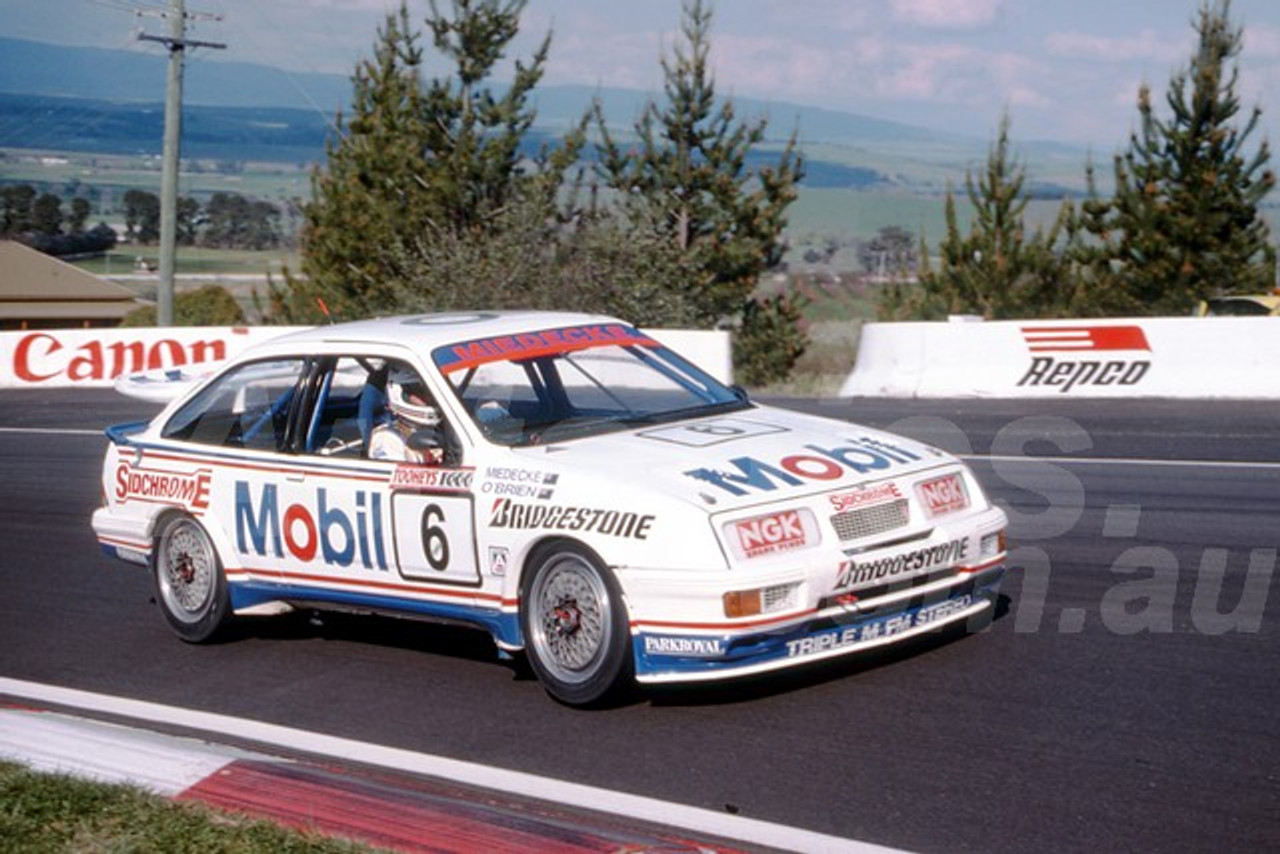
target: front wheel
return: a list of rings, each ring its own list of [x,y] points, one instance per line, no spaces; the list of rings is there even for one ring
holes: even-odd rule
[[[210,640],[226,625],[231,615],[230,599],[221,565],[211,540],[198,522],[187,516],[174,516],[163,522],[156,536],[153,554],[153,580],[157,599],[170,626],[185,642],[198,643]]]
[[[604,698],[631,678],[633,668],[626,612],[616,578],[592,553],[576,544],[560,542],[539,549],[530,560],[522,585],[521,620],[529,663],[550,695],[569,705],[588,705]]]

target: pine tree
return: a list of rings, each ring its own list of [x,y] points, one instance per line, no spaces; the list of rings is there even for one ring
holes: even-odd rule
[[[549,204],[567,169],[578,157],[582,132],[571,133],[558,150],[538,152],[530,169],[522,159],[521,144],[535,114],[527,102],[542,73],[550,42],[549,33],[529,63],[516,61],[513,82],[498,94],[486,84],[516,33],[524,0],[452,0],[451,16],[443,15],[433,0],[427,23],[435,52],[452,63],[453,75],[424,82],[422,72],[425,54],[404,2],[379,31],[373,58],[360,63],[354,76],[351,118],[338,117],[339,135],[326,146],[326,166],[312,174],[312,201],[305,206],[302,238],[304,278],[288,277],[286,290],[272,289],[273,316],[291,322],[319,320],[314,301],[320,297],[339,318],[348,319],[401,310],[407,293],[419,303],[434,304],[413,276],[427,247],[493,228],[504,208],[521,194],[535,195]]]
[[[1098,213],[1088,227],[1099,242],[1111,249],[1110,264],[1134,311],[1158,314],[1185,314],[1200,300],[1217,294],[1268,291],[1275,285],[1275,249],[1257,207],[1276,182],[1267,165],[1269,149],[1265,139],[1251,155],[1246,150],[1247,139],[1257,127],[1262,111],[1256,106],[1241,127],[1235,123],[1241,107],[1236,91],[1238,68],[1233,62],[1243,49],[1242,29],[1229,23],[1230,0],[1202,4],[1194,24],[1199,43],[1187,69],[1173,76],[1165,99],[1172,116],[1163,120],[1156,115],[1150,88],[1144,84],[1138,98],[1140,129],[1131,135],[1128,150],[1115,158],[1115,193],[1108,210]]]
[[[601,137],[601,174],[608,187],[619,192],[636,219],[660,223],[668,237],[701,273],[690,283],[691,295],[705,327],[731,321],[740,327],[735,350],[735,364],[746,367],[741,376],[746,382],[763,382],[785,374],[804,347],[797,307],[785,296],[753,302],[752,295],[763,273],[779,264],[785,249],[782,239],[786,210],[793,200],[804,169],[793,134],[773,167],[747,168],[752,150],[764,140],[767,120],[738,123],[731,100],[717,101],[714,81],[709,68],[711,9],[700,0],[688,0],[683,7],[682,40],[671,57],[662,57],[666,104],[650,103],[635,124],[636,146],[622,146],[610,133],[600,104],[595,107],[596,126]],[[759,347],[777,347],[777,356],[760,358]]]
[[[945,197],[946,236],[939,247],[939,267],[935,272],[922,245],[917,288],[900,285],[884,288],[878,313],[886,319],[940,319],[952,314],[976,314],[989,319],[1055,316],[1072,300],[1065,265],[1058,246],[1064,228],[1069,224],[1071,208],[1066,204],[1048,230],[1037,229],[1028,233],[1025,216],[1029,198],[1025,190],[1026,168],[1010,151],[1010,118],[1005,114],[981,174],[966,173],[965,192],[974,216],[967,234],[959,226],[955,194],[949,189]]]

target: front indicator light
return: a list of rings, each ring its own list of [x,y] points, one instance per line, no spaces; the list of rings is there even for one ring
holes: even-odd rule
[[[724,594],[724,610],[726,617],[737,618],[758,615],[761,611],[761,593],[759,589],[741,591],[732,591]]]
[[[731,618],[747,617],[787,610],[795,606],[797,599],[798,584],[791,583],[741,591],[732,591],[724,594],[723,599],[725,616]]]

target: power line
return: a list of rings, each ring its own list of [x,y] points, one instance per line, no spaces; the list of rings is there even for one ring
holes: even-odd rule
[[[139,40],[161,43],[169,50],[169,60],[165,107],[165,125],[162,160],[160,243],[160,279],[157,295],[157,326],[171,326],[173,321],[174,273],[176,251],[177,191],[180,151],[182,108],[182,82],[185,52],[189,48],[225,49],[225,44],[186,38],[186,26],[189,16],[185,9],[185,0],[170,0],[169,10],[157,12],[150,10],[146,14],[156,14],[169,20],[170,30],[168,36],[157,36],[139,33]]]

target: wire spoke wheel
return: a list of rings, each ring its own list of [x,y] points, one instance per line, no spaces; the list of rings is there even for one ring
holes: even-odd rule
[[[177,517],[162,524],[154,549],[154,581],[158,600],[169,623],[182,638],[195,642],[207,640],[223,625],[229,614],[229,599],[217,554],[208,536],[198,522],[188,517]]]
[[[550,694],[567,703],[581,705],[600,699],[629,674],[631,662],[625,614],[617,584],[608,570],[582,549],[571,544],[564,544],[535,556],[526,577],[522,614],[528,652],[532,666]]]

